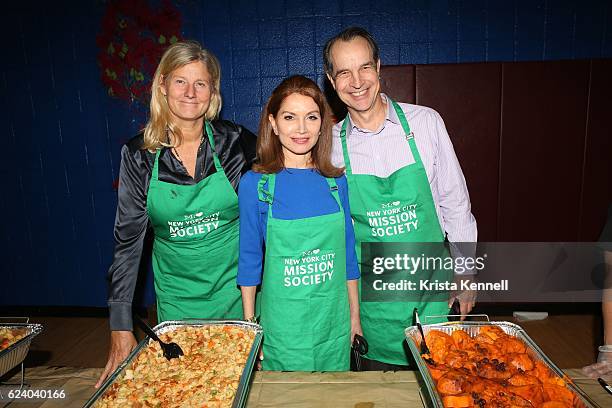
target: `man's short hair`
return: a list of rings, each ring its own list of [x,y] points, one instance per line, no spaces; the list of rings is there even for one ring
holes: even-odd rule
[[[324,48],[323,55],[324,68],[327,74],[332,75],[333,73],[333,65],[331,59],[331,47],[338,41],[348,42],[358,37],[360,37],[366,40],[370,48],[374,62],[375,64],[379,59],[379,48],[376,42],[370,33],[363,28],[354,26],[345,29],[338,34],[327,41]]]

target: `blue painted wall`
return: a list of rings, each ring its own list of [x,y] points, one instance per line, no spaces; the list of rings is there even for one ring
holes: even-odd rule
[[[2,264],[0,282],[0,305],[63,305],[104,306],[106,297],[106,272],[112,258],[113,239],[112,230],[117,196],[113,184],[118,175],[120,145],[143,125],[144,117],[133,107],[108,97],[100,81],[95,40],[107,2],[75,1],[42,2],[37,6],[5,6],[2,26],[3,62],[0,66],[0,125],[5,147],[1,178],[5,182],[0,197]],[[261,105],[284,76],[301,73],[323,83],[321,50],[326,39],[348,25],[360,25],[371,31],[380,44],[383,64],[545,60],[612,57],[612,6],[606,1],[537,1],[345,0],[284,1],[262,0],[205,1],[174,1],[184,17],[183,36],[201,41],[219,57],[223,69],[222,90],[224,101],[222,116],[256,130]]]

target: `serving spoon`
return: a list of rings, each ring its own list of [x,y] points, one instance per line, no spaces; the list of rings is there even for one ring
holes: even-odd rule
[[[422,341],[420,346],[421,350],[420,351],[421,355],[425,354],[430,355],[430,351],[427,345],[426,344],[424,332],[419,318],[417,308],[414,308],[413,312],[414,318],[415,323],[422,337]],[[432,364],[434,363],[432,359],[430,358],[422,358],[427,362]]]
[[[163,355],[169,360],[180,357],[184,354],[180,346],[174,342],[168,343],[163,342],[155,333],[149,326],[149,325],[136,315],[134,315],[134,319],[146,334],[151,338],[159,343],[163,351]]]

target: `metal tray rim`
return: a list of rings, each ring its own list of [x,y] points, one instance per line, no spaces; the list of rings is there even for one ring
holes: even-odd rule
[[[594,408],[599,407],[596,403],[578,387],[574,383],[571,379],[558,368],[529,336],[524,329],[515,323],[504,321],[451,321],[433,324],[422,325],[425,334],[430,330],[442,327],[452,327],[458,330],[467,327],[497,326],[501,328],[506,328],[514,332],[513,334],[507,333],[519,338],[526,343],[528,347],[532,349],[533,353],[557,375],[565,380],[569,388],[580,398],[582,403],[587,407]],[[417,326],[411,326],[405,329],[405,338],[411,352],[415,360],[426,385],[430,398],[436,408],[444,408],[434,382],[415,342],[413,336],[417,335],[420,337]]]
[[[172,326],[180,327],[185,326],[230,325],[252,328],[255,332],[255,338],[251,347],[248,358],[241,376],[238,388],[232,404],[232,408],[242,407],[246,401],[246,397],[248,394],[248,387],[255,362],[256,354],[259,349],[263,335],[263,329],[259,324],[247,322],[240,320],[198,319],[190,319],[186,320],[177,320],[165,321],[152,328],[156,334],[162,334]],[[93,406],[98,400],[123,372],[125,368],[129,365],[138,353],[152,341],[150,337],[146,336],[128,356],[106,380],[85,404],[83,408],[88,408]]]
[[[24,337],[0,352],[0,376],[4,375],[18,365],[23,362],[29,351],[30,344],[34,337],[35,337],[43,331],[43,325],[38,323],[2,323],[0,327],[7,328],[25,328],[30,329],[30,332]],[[10,364],[10,358],[15,358],[17,359]],[[17,353],[23,353],[22,357]]]
[[[4,350],[0,351],[0,361],[3,356],[21,345],[21,344],[31,340],[43,331],[43,325],[38,323],[9,323],[7,324],[0,324],[0,328],[24,328],[32,329],[30,333]]]

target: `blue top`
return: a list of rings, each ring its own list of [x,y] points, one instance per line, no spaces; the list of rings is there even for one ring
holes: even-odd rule
[[[255,286],[260,284],[262,279],[265,237],[267,229],[268,203],[259,201],[257,187],[262,174],[250,171],[243,175],[240,181],[238,193],[240,214],[240,247],[237,283],[242,286]],[[338,205],[332,195],[327,180],[314,169],[283,169],[276,176],[273,210],[274,217],[280,219],[298,219],[334,213],[339,211]],[[347,280],[359,279],[360,275],[356,256],[354,231],[350,212],[347,181],[345,176],[336,178],[339,196],[345,215],[346,257],[346,270]]]

